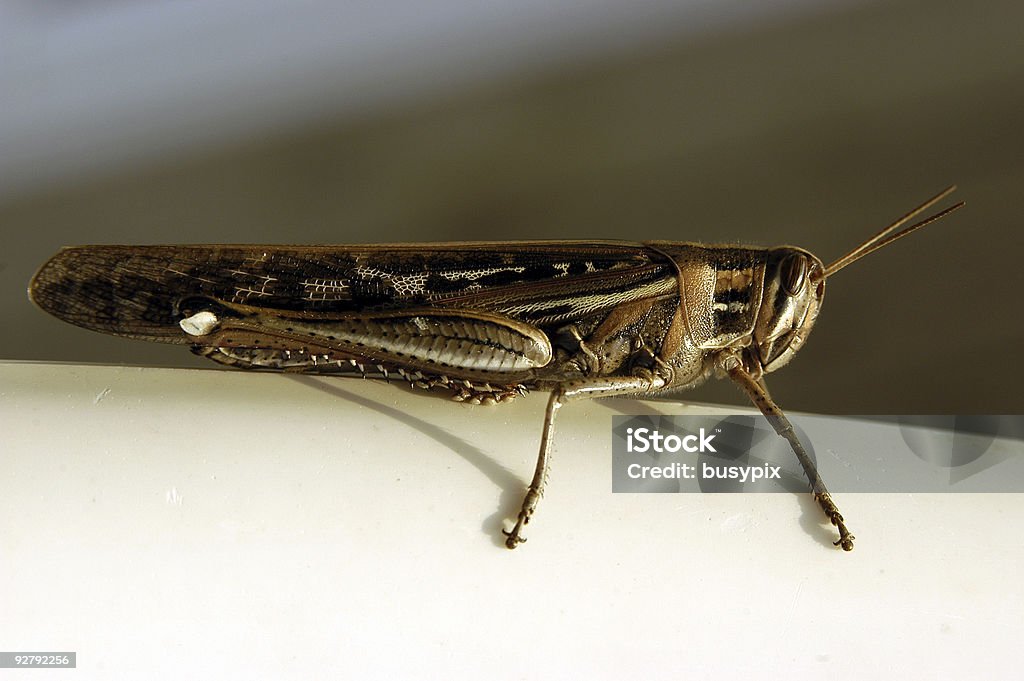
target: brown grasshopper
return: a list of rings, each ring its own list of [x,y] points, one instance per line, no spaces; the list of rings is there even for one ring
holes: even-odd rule
[[[567,401],[586,398],[669,394],[695,387],[712,376],[731,378],[750,398],[780,435],[789,442],[809,480],[814,499],[840,534],[835,544],[852,551],[854,538],[786,416],[769,395],[763,376],[787,364],[806,341],[822,303],[827,278],[856,260],[962,207],[962,202],[908,227],[899,228],[954,191],[950,186],[828,266],[808,251],[790,246],[771,248],[679,242],[483,242],[326,246],[197,245],[191,246],[86,246],[61,249],[33,278],[28,293],[37,306],[72,324],[115,335],[190,346],[195,353],[230,366],[278,371],[399,378],[421,388],[449,391],[453,399],[477,404],[505,402],[530,390],[550,391],[535,472],[505,545],[515,549],[545,490],[556,411]]]

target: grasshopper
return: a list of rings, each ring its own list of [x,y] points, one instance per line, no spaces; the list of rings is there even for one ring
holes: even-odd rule
[[[512,530],[504,530],[508,549],[524,543],[523,529],[532,519],[547,482],[556,413],[566,402],[593,397],[669,395],[695,387],[712,376],[735,381],[790,446],[806,474],[814,499],[840,535],[834,544],[850,552],[855,539],[786,416],[770,396],[764,376],[788,363],[806,341],[821,307],[827,279],[854,261],[964,206],[962,202],[909,226],[902,227],[955,190],[949,186],[828,266],[807,250],[789,246],[771,248],[682,242],[556,241],[314,246],[205,245],[177,246],[88,246],[63,248],[33,277],[28,294],[39,307],[70,323],[114,335],[190,346],[193,352],[225,365],[250,369],[400,379],[420,388],[447,391],[455,401],[495,405],[535,389],[549,392],[536,467]]]

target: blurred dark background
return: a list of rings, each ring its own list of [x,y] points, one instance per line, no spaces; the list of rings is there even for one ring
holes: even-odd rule
[[[1018,352],[1024,344],[1019,194],[1024,178],[1024,6],[1014,2],[784,2],[752,8],[741,2],[525,2],[514,7],[443,0],[428,11],[412,3],[383,2],[359,12],[319,1],[269,7],[228,2],[183,8],[176,3],[15,3],[0,10],[0,231],[1,359],[208,366],[181,347],[144,344],[95,334],[62,323],[31,307],[24,292],[34,269],[62,245],[94,243],[325,243],[538,238],[615,238],[800,245],[830,261],[936,191],[955,181],[967,209],[837,274],[811,340],[796,361],[768,380],[779,403],[791,410],[844,413],[1024,413]],[[744,404],[743,396],[729,385],[711,385],[686,399]]]

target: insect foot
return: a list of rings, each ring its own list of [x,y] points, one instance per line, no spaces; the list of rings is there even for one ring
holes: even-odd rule
[[[525,542],[526,538],[521,535],[522,528],[529,523],[539,501],[541,494],[532,484],[524,500],[522,508],[518,515],[515,525],[511,531],[502,530],[503,534],[507,537],[505,544],[507,548],[514,549],[520,544]]]
[[[823,510],[830,521],[839,530],[840,538],[832,544],[839,546],[845,551],[852,551],[854,547],[854,543],[855,538],[845,525],[843,516],[839,512],[836,506],[828,493],[815,494],[815,499]]]
[[[503,534],[507,537],[505,544],[507,548],[514,549],[520,544],[526,542],[526,538],[521,536],[520,531],[521,527],[529,521],[523,517],[521,513],[512,531],[502,530]]]
[[[529,523],[530,516],[532,508],[529,515],[524,511],[520,512],[515,525],[511,531],[502,529],[502,533],[506,536],[505,546],[510,549],[515,549],[518,545],[527,541],[527,539],[521,535],[521,531],[524,526]]]

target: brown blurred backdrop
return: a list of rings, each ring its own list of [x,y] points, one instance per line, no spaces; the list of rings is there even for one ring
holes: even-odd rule
[[[246,135],[237,140],[36,186],[0,198],[0,309],[4,318],[0,359],[120,363],[161,366],[208,366],[181,347],[152,345],[92,334],[52,319],[29,304],[24,289],[35,268],[62,245],[92,243],[256,242],[289,243],[545,238],[659,239],[799,244],[829,261],[938,190],[955,181],[969,206],[958,214],[847,269],[832,282],[812,340],[791,365],[768,379],[776,398],[786,409],[838,413],[1024,413],[1019,350],[1024,344],[1019,193],[1024,181],[1024,7],[1013,2],[947,3],[902,1],[838,6],[829,11],[771,18],[702,33],[663,31],[658,40],[504,73],[504,77],[420,93],[335,120],[327,112],[306,125]],[[713,385],[689,395],[688,400],[745,403],[729,385]]]

